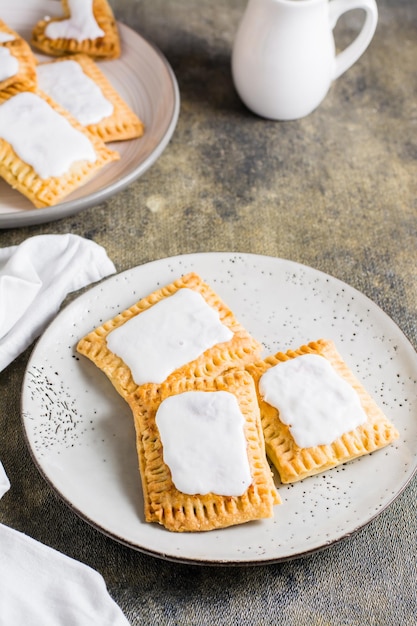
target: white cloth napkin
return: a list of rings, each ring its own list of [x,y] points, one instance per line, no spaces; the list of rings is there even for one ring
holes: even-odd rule
[[[128,622],[118,606],[109,595],[103,578],[97,571],[7,526],[0,524],[0,626],[129,626]],[[115,272],[115,268],[102,247],[79,236],[68,234],[64,235],[46,235],[33,237],[16,246],[0,249],[0,371],[5,367],[39,335],[56,313],[67,294]],[[0,461],[0,499],[11,486]]]
[[[16,530],[0,524],[0,626],[130,626],[124,614],[108,593],[104,580],[97,571],[43,544]],[[0,499],[10,487],[8,478],[0,461]]]
[[[72,234],[62,235],[43,235],[31,237],[19,245],[0,249],[0,372],[33,342],[41,333],[57,313],[62,302],[67,294],[116,272],[115,268],[104,249],[94,242]]]
[[[108,593],[104,580],[98,572],[88,566],[65,555],[35,540],[20,532],[0,524],[0,624],[6,626],[129,626],[128,622],[122,611]]]
[[[10,483],[8,478],[4,470],[4,468],[0,460],[0,500],[4,494],[8,491],[10,487]]]

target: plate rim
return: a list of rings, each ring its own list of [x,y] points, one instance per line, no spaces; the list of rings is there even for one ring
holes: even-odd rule
[[[142,35],[121,21],[116,21],[121,32],[126,31],[134,38],[140,40],[142,45],[146,45],[162,63],[168,75],[173,98],[171,116],[163,136],[149,155],[128,174],[122,176],[110,185],[75,200],[62,202],[52,207],[23,209],[15,213],[0,213],[0,229],[15,228],[56,221],[76,214],[86,209],[104,202],[110,197],[120,192],[142,176],[157,160],[162,154],[171,140],[178,122],[181,104],[181,99],[179,87],[175,74],[168,60],[157,46]]]
[[[350,284],[328,273],[299,262],[275,256],[243,252],[213,252],[188,253],[159,258],[124,270],[104,279],[88,288],[62,309],[50,323],[36,342],[30,356],[25,370],[20,398],[21,410],[24,438],[32,459],[40,474],[54,492],[76,515],[102,534],[112,539],[118,543],[134,550],[162,560],[191,565],[235,567],[259,566],[286,562],[307,557],[347,540],[366,527],[386,510],[405,490],[417,474],[417,455],[414,456],[414,462],[406,477],[383,505],[365,520],[358,523],[345,533],[341,534],[337,537],[323,541],[320,545],[304,550],[298,550],[290,554],[268,558],[244,559],[238,560],[227,558],[207,558],[191,557],[169,554],[133,542],[103,527],[75,505],[54,485],[53,481],[45,472],[36,456],[31,444],[26,427],[24,411],[24,391],[32,362],[35,358],[38,344],[48,331],[49,327],[57,323],[60,317],[80,299],[88,296],[91,291],[102,289],[103,285],[130,273],[155,264],[177,262],[183,259],[216,257],[220,259],[229,259],[233,256],[256,260],[260,258],[274,262],[283,262],[299,269],[305,269],[316,273],[342,287],[347,287],[365,302],[369,303],[371,307],[378,311],[403,340],[407,349],[412,354],[417,366],[417,354],[411,342],[404,332],[388,314],[368,296]]]

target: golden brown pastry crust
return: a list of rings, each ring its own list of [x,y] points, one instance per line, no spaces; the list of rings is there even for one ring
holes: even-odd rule
[[[225,305],[217,294],[195,273],[190,273],[179,278],[170,284],[157,290],[94,330],[79,341],[77,348],[78,352],[89,358],[106,374],[122,397],[126,398],[136,391],[138,387],[133,378],[129,367],[107,347],[106,337],[113,330],[163,299],[172,295],[181,288],[186,288],[194,290],[200,293],[209,305],[218,311],[221,322],[231,330],[234,334],[231,340],[217,345],[207,350],[197,359],[176,370],[165,380],[169,385],[189,374],[193,379],[200,378],[214,377],[231,368],[242,367],[246,364],[260,358],[262,345],[254,339],[237,320],[231,310]],[[153,388],[159,386],[148,382],[144,387]]]
[[[55,110],[68,120],[75,129],[86,135],[93,145],[97,156],[96,162],[92,163],[85,161],[74,163],[69,172],[62,176],[43,179],[38,175],[32,166],[24,162],[15,152],[10,144],[0,137],[0,176],[10,185],[28,198],[36,208],[41,208],[55,205],[63,200],[67,196],[89,180],[107,164],[120,158],[118,153],[109,149],[101,140],[90,133],[68,114],[66,110],[59,106],[45,94],[37,90],[37,95],[42,98]],[[13,89],[0,91],[0,105],[10,98],[16,95]],[[49,140],[45,136],[45,141]]]
[[[291,483],[313,475],[384,447],[399,437],[398,432],[347,366],[331,341],[321,339],[285,353],[280,352],[254,364],[248,365],[247,369],[254,378],[257,390],[265,439],[267,454],[279,473],[282,483]],[[279,411],[267,403],[263,401],[259,393],[259,380],[265,371],[278,363],[309,353],[321,355],[327,359],[338,373],[349,383],[358,394],[363,408],[367,416],[366,423],[343,435],[331,444],[305,448],[301,448],[295,443],[288,426],[279,421]]]
[[[87,39],[80,42],[74,39],[64,39],[66,38],[53,39],[46,36],[45,29],[50,22],[59,21],[70,18],[70,11],[68,0],[62,0],[64,17],[47,19],[43,19],[36,24],[33,29],[31,42],[34,47],[51,56],[59,56],[68,54],[83,53],[97,59],[114,59],[120,57],[121,51],[119,34],[117,24],[110,6],[106,0],[93,0],[93,12],[97,23],[104,33],[104,36],[96,39]]]
[[[87,129],[106,143],[115,141],[126,140],[141,137],[144,132],[144,126],[142,122],[114,88],[100,69],[93,59],[84,54],[73,54],[75,55],[61,57],[52,61],[40,64],[41,65],[60,62],[70,60],[78,63],[86,76],[93,80],[100,89],[104,97],[112,103],[113,107],[113,113],[99,122],[94,124],[86,125]]]
[[[12,56],[16,58],[19,64],[18,71],[15,75],[0,81],[0,90],[11,89],[16,93],[23,91],[35,91],[37,86],[36,65],[36,61],[30,47],[24,39],[4,22],[0,18],[0,32],[6,33],[14,37],[12,41],[0,42],[0,46],[7,48]]]
[[[191,368],[184,378],[175,378],[159,387],[140,387],[127,398],[133,413],[135,422],[137,451],[144,496],[145,518],[147,522],[157,522],[171,531],[181,532],[207,531],[260,519],[272,517],[274,505],[282,502],[275,488],[270,468],[266,459],[263,436],[254,383],[250,375],[242,370],[231,370],[218,378],[202,378],[195,375]],[[227,496],[210,493],[203,495],[187,495],[177,490],[173,483],[170,470],[163,460],[163,449],[155,419],[156,413],[162,401],[166,398],[187,391],[227,391],[235,395],[245,420],[244,430],[247,443],[248,458],[253,479],[252,483],[242,496]]]

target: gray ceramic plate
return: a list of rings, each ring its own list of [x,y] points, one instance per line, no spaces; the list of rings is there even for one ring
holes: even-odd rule
[[[417,355],[401,331],[387,315],[364,295],[339,280],[303,265],[280,259],[247,254],[208,253],[186,255],[153,262],[114,276],[89,290],[64,309],[39,340],[28,365],[23,387],[22,400],[23,421],[30,450],[42,474],[74,511],[102,532],[135,549],[167,559],[205,564],[255,564],[280,561],[314,552],[350,535],[368,523],[395,499],[411,479],[417,467]],[[144,296],[188,271],[195,271],[208,281],[235,313],[240,322],[265,346],[265,355],[294,347],[319,338],[333,339],[343,357],[400,431],[400,439],[391,446],[291,486],[277,484],[283,503],[276,507],[274,518],[207,533],[170,533],[160,526],[144,522],[141,486],[137,468],[134,428],[129,410],[105,376],[89,360],[76,355],[76,342],[91,330]]]
[[[119,24],[123,55],[119,59],[99,63],[100,67],[120,94],[144,122],[146,131],[142,138],[108,145],[120,153],[120,160],[107,166],[91,181],[69,196],[66,201],[50,208],[37,209],[22,195],[0,180],[0,228],[18,227],[49,222],[69,216],[87,208],[101,203],[130,184],[146,172],[160,156],[170,141],[178,120],[180,104],[178,85],[172,69],[160,51],[135,32],[123,24]],[[61,15],[61,3],[51,0],[2,0],[0,7],[0,18],[29,41],[31,28],[43,15]]]

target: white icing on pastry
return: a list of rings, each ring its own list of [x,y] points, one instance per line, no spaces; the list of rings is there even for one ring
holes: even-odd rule
[[[247,445],[244,432],[244,419],[235,395],[225,391],[208,392],[200,391],[192,391],[169,397],[162,402],[156,414],[156,422],[163,446],[163,457],[171,472],[173,483],[178,490],[186,494],[203,494],[211,493],[227,496],[241,496],[247,489],[252,481],[247,452]]]
[[[104,96],[101,90],[95,82],[83,72],[81,65],[73,60],[45,63],[37,66],[38,83],[40,88],[75,117],[84,126],[97,123],[113,113],[113,105]]]
[[[12,34],[1,31],[0,32],[0,43],[3,43],[15,40],[15,38]]]
[[[280,421],[289,426],[290,432],[298,446],[305,448],[333,443],[339,437],[364,423],[367,419],[358,395],[348,382],[341,377],[324,357],[312,354],[306,354],[280,363],[267,370],[259,380],[259,390],[264,401],[278,409]]]
[[[219,343],[229,341],[234,334],[221,322],[217,311],[208,305],[200,293],[187,288],[181,288],[171,296],[167,297],[134,317],[107,335],[107,345],[112,352],[122,358],[131,371],[134,380],[138,385],[146,383],[161,383],[176,369],[196,359],[208,349]]]
[[[17,59],[11,54],[8,48],[0,46],[0,81],[8,79],[17,74],[19,68],[19,64]]]
[[[70,12],[70,18],[62,20],[52,21],[45,27],[45,35],[51,39],[74,39],[79,42],[89,39],[93,40],[105,36],[104,32],[98,25],[94,16],[93,9],[93,0],[68,0],[68,4]]]
[[[21,92],[0,105],[0,136],[10,144],[18,156],[26,163],[32,166],[39,176],[44,179],[55,176],[60,176],[68,172],[73,164],[79,161],[96,162],[96,155],[93,145],[85,135],[71,126],[69,122],[38,95],[28,92]]]

